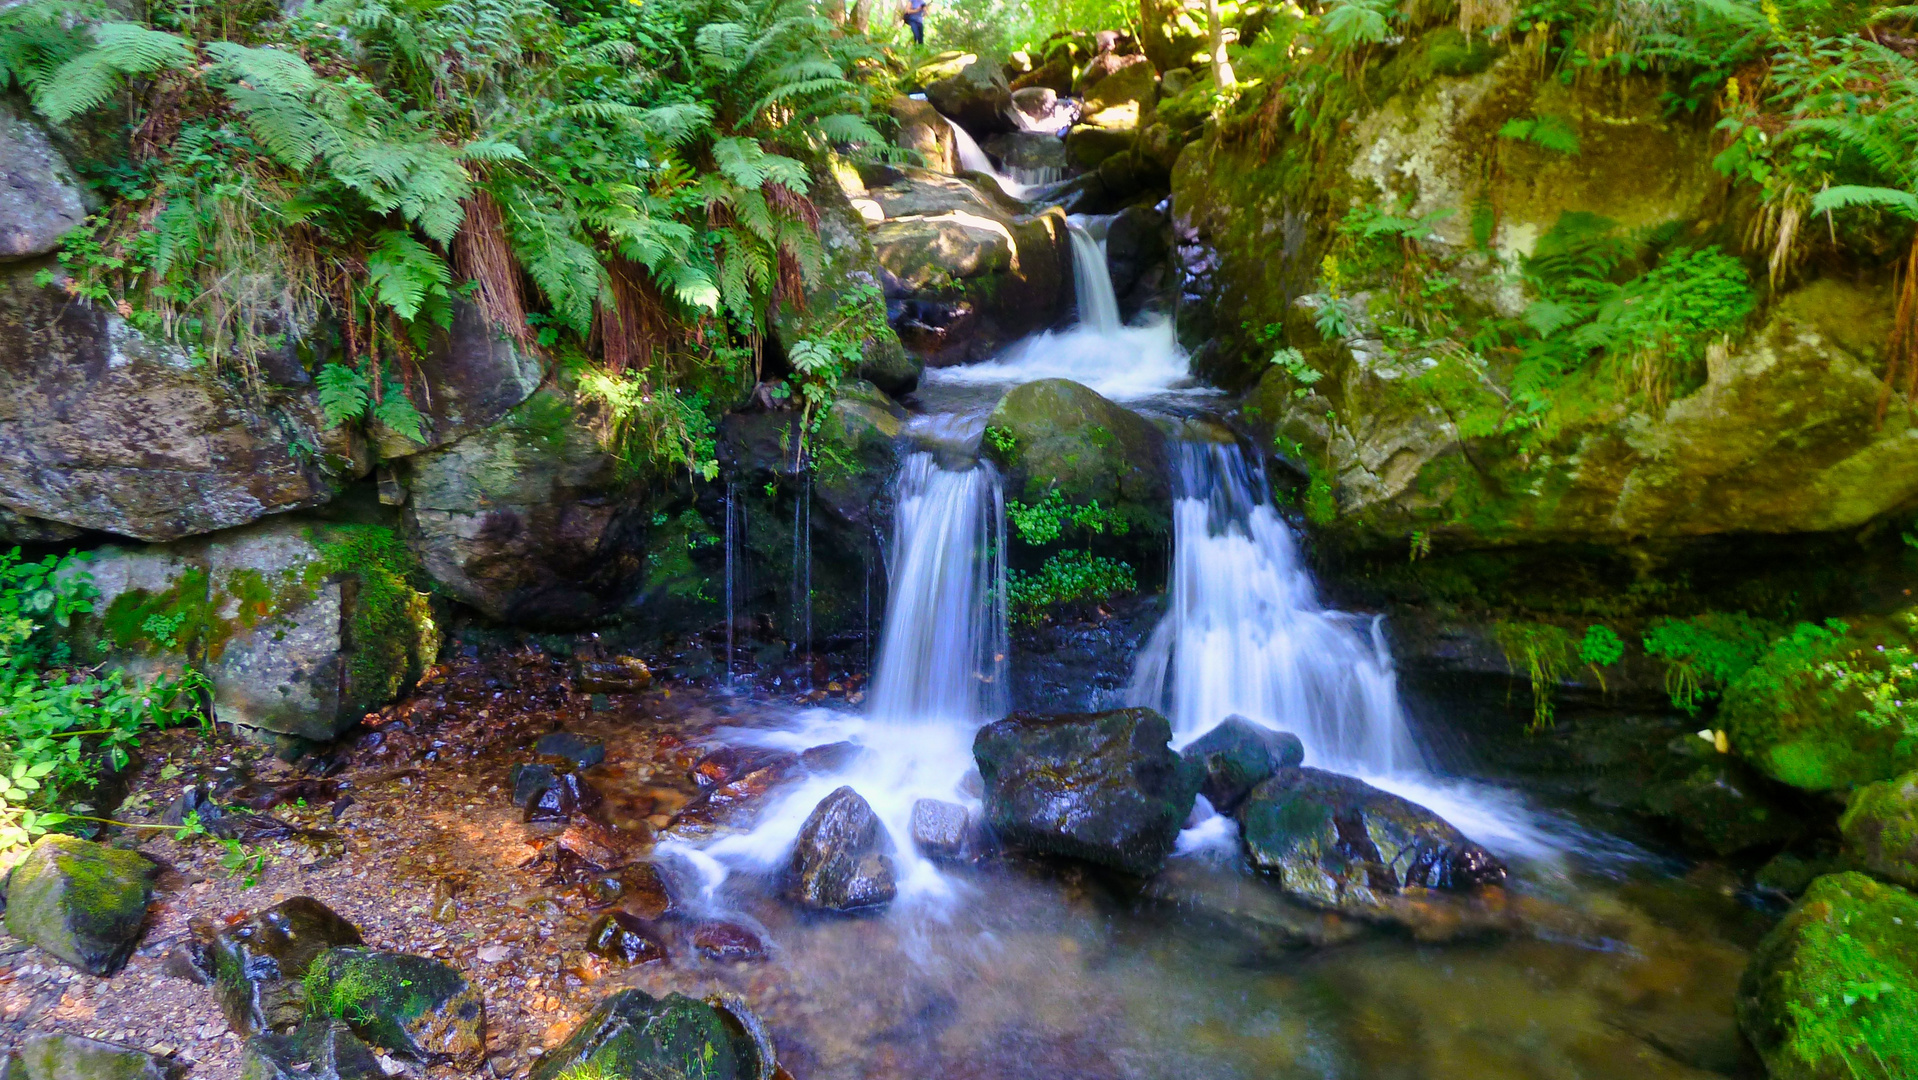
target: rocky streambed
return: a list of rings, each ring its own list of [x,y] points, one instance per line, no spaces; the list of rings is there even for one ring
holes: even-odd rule
[[[639,665],[518,648],[456,658],[338,747],[289,765],[251,745],[179,731],[150,740],[118,820],[157,825],[192,805],[215,835],[181,840],[161,830],[109,829],[97,851],[129,864],[153,906],[117,973],[88,975],[52,956],[14,891],[0,965],[0,1038],[33,1054],[85,1055],[66,1035],[124,1046],[198,1077],[285,1075],[556,1076],[614,1042],[636,1054],[681,1054],[666,1031],[718,1048],[728,1065],[661,1075],[769,1075],[773,1058],[793,1077],[1517,1076],[1680,1077],[1759,1074],[1732,1016],[1733,988],[1770,921],[1729,865],[1676,863],[1586,835],[1572,822],[1542,814],[1533,846],[1491,854],[1411,802],[1299,763],[1296,744],[1228,727],[1184,757],[1165,749],[1164,721],[1146,709],[1087,717],[1016,716],[986,729],[978,741],[982,811],[915,814],[912,837],[862,827],[857,792],[834,793],[806,825],[798,862],[719,881],[686,852],[746,828],[791,785],[836,774],[857,744],[772,752],[753,733],[793,730],[821,709],[848,713],[858,683],[832,674],[805,694],[648,681]],[[938,857],[942,890],[886,900],[865,879],[907,869],[906,844]],[[1243,822],[1254,872],[1236,842],[1194,846],[1189,812],[1199,791]],[[381,1027],[377,990],[388,968],[409,986],[389,1003],[398,1026]],[[1323,842],[1296,821],[1324,813]],[[1377,846],[1355,853],[1353,824]]]

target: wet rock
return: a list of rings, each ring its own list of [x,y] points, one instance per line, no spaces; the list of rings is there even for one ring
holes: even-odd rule
[[[1778,788],[1737,757],[1717,752],[1712,745],[1689,733],[1670,740],[1648,773],[1619,778],[1628,790],[1636,781],[1638,809],[1677,826],[1687,839],[1723,856],[1763,846],[1777,847],[1799,835],[1804,828],[1802,815],[1773,796]]]
[[[940,859],[959,859],[965,857],[970,831],[970,816],[964,806],[932,799],[918,799],[913,806],[911,816],[911,837],[918,851],[927,858]]]
[[[9,933],[94,976],[111,976],[124,966],[143,930],[157,866],[138,854],[59,834],[44,835],[4,879],[5,923]]]
[[[609,659],[582,659],[576,662],[573,677],[574,688],[583,693],[624,693],[644,690],[651,685],[651,673],[644,661],[633,657],[622,656]]]
[[[38,1034],[27,1037],[18,1057],[26,1080],[172,1080],[185,1072],[173,1063],[136,1049],[68,1034]]]
[[[850,740],[808,748],[800,756],[801,765],[814,774],[830,775],[843,771],[866,754],[867,750]]]
[[[542,736],[535,745],[539,754],[567,759],[580,768],[588,768],[603,761],[606,755],[604,744],[601,740],[565,731],[555,731]]]
[[[207,965],[215,980],[217,999],[231,1027],[243,1035],[289,1028],[301,1022],[307,1007],[304,980],[314,960],[328,948],[364,944],[356,927],[313,897],[295,897],[232,924],[214,928],[204,944]],[[206,924],[197,924],[196,937],[206,937]]]
[[[705,1003],[676,993],[662,999],[633,988],[603,999],[564,1043],[542,1057],[532,1068],[529,1080],[558,1080],[562,1077],[590,1075],[645,1077],[661,1080],[771,1080],[777,1067],[762,1024],[738,1001],[718,998]]]
[[[1179,830],[1195,803],[1201,770],[1169,750],[1170,724],[1153,710],[1137,708],[1089,714],[1040,715],[1017,713],[982,728],[974,740],[974,753],[983,780],[986,823],[1002,843],[1033,852],[1079,858],[1144,877],[1157,871],[1174,848]]]
[[[975,61],[951,76],[928,83],[925,88],[926,98],[940,113],[955,120],[977,138],[994,133],[1013,130],[1014,124],[1007,114],[1011,107],[1011,87],[995,63]]]
[[[525,809],[539,798],[543,792],[554,785],[558,775],[553,766],[541,763],[523,763],[512,766],[508,772],[508,782],[512,789],[512,804]]]
[[[760,747],[724,747],[703,756],[696,762],[692,772],[693,781],[701,788],[712,788],[724,786],[753,773],[766,769],[789,770],[796,760],[790,752]]]
[[[1096,500],[1101,507],[1117,512],[1127,523],[1122,542],[1137,551],[1135,566],[1157,556],[1170,527],[1171,493],[1164,435],[1151,422],[1074,381],[1044,378],[1021,385],[1004,396],[987,419],[995,437],[988,439],[982,451],[1005,471],[1007,496],[1035,505],[1057,490],[1070,505],[1081,506]]]
[[[347,1024],[337,1019],[315,1018],[287,1033],[264,1032],[249,1039],[244,1050],[241,1068],[241,1080],[386,1080],[387,1075],[381,1067],[376,1052],[355,1035]]]
[[[570,820],[575,814],[593,814],[602,804],[602,798],[592,786],[575,773],[559,773],[524,807],[525,822],[561,822]]]
[[[920,155],[919,165],[948,174],[957,170],[957,159],[951,127],[930,102],[913,99],[902,95],[894,97],[888,104],[888,110],[899,125],[894,142],[901,148],[914,151]]]
[[[1737,1022],[1775,1080],[1853,1080],[1858,1077],[1902,1077],[1918,1075],[1918,1042],[1911,1039],[1911,1003],[1918,994],[1918,896],[1854,872],[1819,877],[1778,925],[1757,946],[1737,990]]]
[[[1918,888],[1918,771],[1896,779],[1867,785],[1853,793],[1839,825],[1848,849],[1862,869],[1880,878],[1907,887]]]
[[[1264,727],[1234,714],[1183,749],[1182,756],[1206,770],[1200,791],[1219,813],[1231,814],[1254,788],[1281,769],[1301,766],[1304,759],[1304,745],[1296,735]]]
[[[0,161],[5,163],[0,172],[0,262],[29,258],[54,252],[64,236],[83,221],[87,212],[84,188],[48,137],[46,131],[11,101],[0,101]]]
[[[571,853],[587,866],[600,870],[616,869],[631,861],[644,844],[643,838],[626,834],[593,820],[581,818],[573,821],[556,841],[560,848]]]
[[[622,892],[615,902],[621,910],[649,922],[658,920],[676,912],[678,907],[666,876],[654,862],[640,862],[622,868],[617,872]]]
[[[310,1009],[346,1021],[360,1038],[379,1048],[419,1062],[449,1061],[462,1068],[478,1067],[485,1050],[485,1013],[481,994],[457,970],[438,960],[404,953],[356,948],[334,948],[321,953],[312,963],[306,980]]]
[[[890,839],[869,804],[850,787],[841,787],[822,799],[802,827],[795,844],[790,870],[789,897],[803,906],[819,910],[854,911],[875,908],[889,903],[897,892],[889,855]]]
[[[1037,175],[1037,170],[1046,170],[1056,177],[1065,171],[1068,161],[1063,141],[1051,135],[1030,131],[1020,131],[992,137],[981,147],[996,160],[1004,171],[1018,170],[1028,175]]]
[[[1148,900],[1170,906],[1188,916],[1196,916],[1245,945],[1255,956],[1342,944],[1366,934],[1366,923],[1293,901],[1239,865],[1220,865],[1207,859],[1176,859],[1146,884],[1142,894]]]
[[[797,759],[789,754],[779,759],[709,788],[679,811],[666,831],[675,838],[686,840],[700,840],[750,830],[767,793],[790,778]]]
[[[1237,812],[1248,860],[1290,896],[1310,904],[1362,916],[1389,917],[1390,900],[1410,888],[1463,892],[1503,882],[1507,872],[1500,861],[1429,810],[1352,778],[1312,768],[1288,768],[1256,787]]]
[[[725,963],[752,962],[763,960],[766,954],[764,943],[755,931],[738,923],[722,922],[706,922],[694,928],[690,936],[694,949],[709,960]]]
[[[657,934],[644,920],[623,911],[614,911],[596,920],[588,930],[587,949],[597,955],[628,964],[644,964],[666,961],[667,953]]]
[[[1766,862],[1754,875],[1754,885],[1760,889],[1794,898],[1806,891],[1814,880],[1822,876],[1842,871],[1845,867],[1837,859],[1818,857],[1808,859],[1792,852],[1782,852]]]

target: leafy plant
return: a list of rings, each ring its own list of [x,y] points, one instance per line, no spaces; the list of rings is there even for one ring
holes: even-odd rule
[[[1674,706],[1690,715],[1696,715],[1704,702],[1714,699],[1724,688],[1756,664],[1772,643],[1775,627],[1743,613],[1725,614],[1715,613],[1684,619],[1663,618],[1652,623],[1642,638],[1646,653],[1667,661],[1666,687]]]
[[[1126,535],[1130,526],[1126,518],[1116,510],[1102,507],[1096,499],[1082,505],[1068,504],[1062,491],[1054,488],[1039,503],[1027,504],[1009,499],[1006,508],[1007,519],[1022,542],[1035,546],[1042,546],[1058,541],[1068,527],[1075,527],[1092,534]]]
[[[1499,130],[1500,137],[1533,144],[1557,154],[1577,156],[1581,149],[1576,129],[1564,118],[1546,114],[1529,118],[1517,118],[1507,121]]]
[[[1083,550],[1066,550],[1051,555],[1037,572],[1025,573],[1015,570],[1008,573],[1008,595],[1014,619],[1024,624],[1033,624],[1043,620],[1047,611],[1057,605],[1080,600],[1103,599],[1137,590],[1137,580],[1132,568],[1123,561],[1097,556]]]
[[[1527,732],[1536,732],[1552,726],[1555,710],[1557,686],[1569,670],[1576,652],[1570,633],[1561,627],[1545,623],[1502,621],[1495,625],[1494,634],[1504,653],[1509,667],[1516,673],[1522,670],[1528,679],[1532,701],[1532,717]]]

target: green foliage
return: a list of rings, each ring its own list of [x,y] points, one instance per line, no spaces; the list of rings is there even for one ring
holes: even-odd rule
[[[1016,433],[1008,429],[999,427],[987,427],[982,435],[985,443],[1001,454],[1010,455],[1016,450],[1018,441]],[[1914,541],[1913,546],[1918,548],[1918,541]]]
[[[1902,1076],[1918,1064],[1918,982],[1909,963],[1910,928],[1918,919],[1918,899],[1905,890],[1871,881],[1862,874],[1849,873],[1816,880],[1792,920],[1797,929],[1790,966],[1781,974],[1784,1007],[1790,1019],[1785,1050],[1809,1075]]]
[[[240,879],[241,887],[247,889],[254,887],[271,859],[270,853],[263,851],[249,852],[241,841],[235,838],[220,838],[219,842],[225,849],[219,860],[220,866],[232,877]]]
[[[1568,631],[1561,627],[1545,623],[1502,621],[1495,625],[1494,634],[1505,655],[1508,666],[1516,674],[1522,670],[1529,680],[1532,702],[1532,717],[1527,731],[1536,732],[1552,726],[1555,710],[1555,698],[1557,686],[1580,653]]]
[[[1507,121],[1499,130],[1500,137],[1533,144],[1551,152],[1571,156],[1579,155],[1580,143],[1575,129],[1565,118],[1549,115],[1540,115],[1532,118],[1517,118]]]
[[[1339,511],[1333,479],[1329,471],[1314,462],[1308,466],[1308,482],[1304,497],[1304,510],[1308,521],[1316,525],[1328,525],[1336,521]]]
[[[1069,504],[1061,491],[1054,488],[1039,503],[1027,504],[1009,499],[1006,508],[1007,519],[1013,527],[1015,535],[1027,545],[1042,546],[1058,541],[1068,528],[1075,527],[1091,534],[1125,535],[1129,529],[1129,523],[1119,511],[1101,507],[1096,499],[1084,505]]]
[[[1280,368],[1297,384],[1290,393],[1295,400],[1301,400],[1312,393],[1312,387],[1324,377],[1324,373],[1312,367],[1297,348],[1285,347],[1275,352],[1269,361],[1272,365]]]
[[[629,474],[638,476],[652,469],[682,467],[691,475],[710,480],[718,476],[716,424],[709,412],[709,399],[704,392],[688,394],[676,389],[656,389],[654,371],[618,375],[593,370],[581,378],[578,389],[583,398],[601,403],[608,411],[609,442]]]
[[[1577,654],[1580,661],[1596,669],[1617,664],[1624,658],[1624,643],[1614,631],[1603,625],[1595,624],[1588,627],[1578,646]]]
[[[1035,573],[1009,572],[1008,592],[1013,619],[1028,626],[1042,621],[1050,609],[1059,604],[1084,600],[1101,600],[1137,590],[1137,582],[1133,569],[1123,561],[1097,556],[1082,550],[1067,550],[1052,554]]]
[[[204,675],[188,670],[141,685],[124,676],[75,667],[60,633],[76,616],[92,612],[96,592],[78,554],[27,561],[17,548],[0,556],[0,849],[0,854],[26,844],[70,817],[55,808],[69,793],[90,787],[103,761],[123,766],[142,729],[179,724],[197,716],[207,684]]]
[[[370,385],[362,373],[343,364],[329,362],[322,367],[316,379],[321,407],[329,426],[334,427],[361,419],[367,414],[370,403]]]
[[[1675,707],[1695,716],[1704,702],[1714,699],[1728,686],[1755,665],[1771,645],[1777,627],[1743,613],[1712,613],[1685,619],[1664,618],[1653,622],[1642,637],[1646,654],[1663,659],[1667,665],[1666,688]],[[1820,633],[1817,627],[1806,627],[1808,635]]]

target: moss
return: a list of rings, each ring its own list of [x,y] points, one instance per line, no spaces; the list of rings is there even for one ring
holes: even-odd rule
[[[1918,771],[1899,778],[1865,786],[1853,794],[1838,825],[1852,854],[1864,868],[1875,875],[1908,887],[1918,887]]]
[[[1837,1080],[1841,1078],[1902,1077],[1918,1074],[1918,896],[1853,872],[1820,877],[1775,930],[1759,945],[1739,989],[1739,1023],[1761,1054],[1774,1080]]]
[[[415,585],[425,578],[416,558],[393,529],[371,525],[339,525],[313,537],[320,556],[306,574],[310,583],[333,576],[348,576],[357,584],[350,597],[345,644],[351,655],[343,708],[358,711],[389,701],[437,659],[438,632],[427,596]]]

